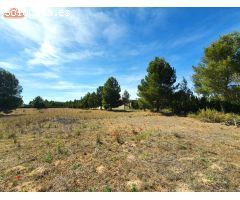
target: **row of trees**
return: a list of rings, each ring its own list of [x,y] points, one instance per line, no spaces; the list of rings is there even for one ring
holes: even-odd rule
[[[29,103],[29,107],[32,107],[40,109],[43,108],[54,108],[58,107],[75,108],[84,108],[82,109],[97,108],[111,110],[112,108],[117,107],[121,105],[125,105],[129,103],[130,98],[130,94],[125,90],[121,98],[120,94],[121,90],[120,86],[117,81],[114,77],[110,77],[103,86],[99,86],[96,91],[91,93],[89,92],[85,95],[79,100],[70,101],[64,102],[59,102],[44,100],[39,96],[35,98]]]
[[[201,108],[209,107],[228,112],[240,112],[240,32],[234,32],[221,37],[204,50],[204,56],[198,66],[194,66],[193,82],[197,96],[188,88],[185,78],[181,83],[176,84],[176,71],[167,61],[162,58],[157,57],[149,63],[147,70],[147,74],[138,87],[138,101],[132,101],[133,108],[150,109],[158,112],[164,108],[169,108],[175,113],[183,113],[194,112]],[[114,77],[110,77],[103,86],[98,87],[96,92],[88,93],[79,100],[64,102],[57,102],[44,100],[40,97],[36,97],[29,105],[31,107],[41,108],[48,107],[62,107],[85,108],[93,108],[102,107],[109,110],[120,105],[129,103],[130,94],[125,90],[122,97],[120,96],[121,88],[117,81]],[[14,75],[0,68],[0,111],[6,112],[16,108],[23,103],[21,96],[22,88]]]

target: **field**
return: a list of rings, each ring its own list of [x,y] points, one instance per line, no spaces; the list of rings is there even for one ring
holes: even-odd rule
[[[112,112],[96,110],[64,109],[45,109],[41,110],[27,109],[19,109],[13,113],[0,116],[0,191],[240,191],[240,128],[220,124],[204,123],[188,117],[166,116],[154,113],[140,111],[128,112]]]

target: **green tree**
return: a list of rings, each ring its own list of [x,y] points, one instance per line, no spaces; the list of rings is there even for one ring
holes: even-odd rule
[[[80,104],[80,108],[89,108],[89,103],[88,98],[89,100],[90,93],[87,93],[82,99],[81,97]]]
[[[102,96],[102,106],[103,104],[104,108],[112,110],[111,109],[118,106],[119,106],[120,94],[121,90],[120,86],[117,81],[114,77],[110,77],[106,82],[103,87]]]
[[[123,93],[122,97],[122,101],[124,106],[124,111],[125,109],[125,105],[129,105],[130,99],[130,95],[126,89]]]
[[[138,106],[139,108],[144,110],[145,111],[147,109],[152,109],[151,104],[150,106],[149,102],[147,102],[144,98],[140,98],[137,100]]]
[[[172,109],[174,113],[181,114],[185,114],[194,109],[193,106],[193,104],[195,100],[195,98],[192,92],[188,87],[188,84],[186,79],[184,77],[182,81],[179,85],[178,83],[177,89],[179,89],[174,93],[172,101]]]
[[[34,108],[41,109],[46,108],[45,101],[41,98],[43,97],[38,96],[32,100],[29,104],[33,106]]]
[[[19,82],[14,75],[7,71],[1,68],[0,69],[0,113],[1,111],[5,112],[9,112],[14,109],[22,105],[23,101],[22,102],[22,98],[20,95],[22,91],[22,87],[19,84]]]
[[[224,111],[223,102],[227,101],[228,102],[236,103],[240,104],[240,40],[240,32],[235,32],[223,36],[206,48],[204,52],[204,56],[199,66],[193,68],[194,71],[193,80],[195,87],[197,93],[207,97],[219,100],[221,104],[222,111]]]
[[[102,109],[102,100],[103,86],[99,86],[97,89],[96,94],[97,102],[97,106],[101,108],[99,109]]]
[[[156,108],[157,112],[158,111],[165,106],[169,105],[169,101],[173,93],[174,88],[173,84],[174,84],[176,80],[176,76],[175,69],[170,66],[163,58],[156,57],[155,60],[151,61],[147,69],[148,74],[144,77],[146,78],[141,80],[141,84],[138,87],[138,96],[145,101],[141,100],[141,101],[151,105],[152,108]]]
[[[88,104],[89,108],[96,108],[97,106],[97,96],[95,92],[91,93],[89,93],[88,100]]]

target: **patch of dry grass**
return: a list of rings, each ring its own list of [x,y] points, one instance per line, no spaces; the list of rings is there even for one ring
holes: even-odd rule
[[[0,120],[0,191],[240,191],[240,129],[232,126],[228,127],[223,125],[204,123],[194,119],[174,116],[168,117],[148,112],[111,112],[94,110],[64,109],[48,109],[39,111],[32,109],[20,109],[9,115],[1,115]]]

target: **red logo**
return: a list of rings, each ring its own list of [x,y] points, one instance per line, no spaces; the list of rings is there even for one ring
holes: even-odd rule
[[[19,12],[17,8],[11,8],[9,11],[9,12],[4,13],[4,17],[7,18],[17,19],[18,18],[23,18],[24,17],[24,13],[23,12]]]

